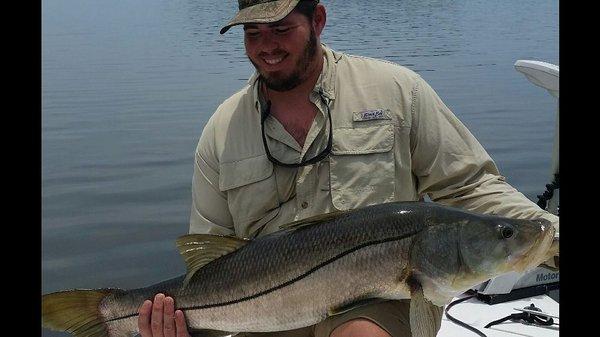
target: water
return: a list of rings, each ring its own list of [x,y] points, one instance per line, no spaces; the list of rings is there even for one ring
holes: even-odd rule
[[[218,105],[243,85],[253,71],[244,54],[241,29],[236,26],[223,36],[217,30],[233,15],[238,3],[232,0],[215,2],[206,0],[54,0],[42,2],[42,292],[79,287],[136,287],[156,282],[186,271],[173,243],[176,238],[186,233],[190,208],[193,154],[202,127]],[[534,201],[548,183],[557,102],[546,91],[529,83],[512,65],[519,59],[541,60],[558,65],[558,1],[384,0],[366,2],[355,0],[324,0],[329,15],[322,39],[332,48],[350,53],[387,59],[412,68],[424,77],[489,152],[511,184]],[[67,336],[44,330],[43,336]]]

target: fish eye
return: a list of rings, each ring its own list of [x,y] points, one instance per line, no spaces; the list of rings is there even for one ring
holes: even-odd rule
[[[502,238],[507,239],[511,238],[514,234],[514,230],[512,227],[508,226],[502,226],[501,231]]]

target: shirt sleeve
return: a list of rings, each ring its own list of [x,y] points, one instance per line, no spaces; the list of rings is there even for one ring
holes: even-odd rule
[[[495,163],[477,140],[441,100],[431,87],[419,76],[412,91],[412,117],[411,144],[413,173],[417,178],[419,195],[428,195],[432,201],[481,213],[498,215],[513,218],[530,219],[540,217],[550,220],[555,228],[558,237],[559,218],[541,208],[507,183],[505,177],[501,176]]]
[[[227,235],[234,235],[234,229],[232,217],[229,211],[227,200],[227,194],[219,190],[219,178],[218,161],[214,149],[214,128],[209,120],[203,131],[196,149],[195,154],[194,170],[192,184],[192,203],[190,220],[189,233],[201,233]]]

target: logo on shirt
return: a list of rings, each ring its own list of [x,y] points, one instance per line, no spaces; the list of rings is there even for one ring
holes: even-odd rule
[[[354,121],[358,121],[377,120],[391,119],[391,115],[389,110],[387,109],[375,109],[371,110],[367,110],[358,112],[355,112],[353,117]]]

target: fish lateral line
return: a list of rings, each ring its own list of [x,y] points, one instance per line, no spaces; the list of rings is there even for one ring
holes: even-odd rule
[[[343,257],[361,249],[367,247],[394,241],[398,241],[414,235],[422,230],[420,230],[399,236],[378,240],[366,242],[356,246],[333,257],[308,270],[308,271],[296,277],[277,286],[249,296],[225,302],[209,304],[200,306],[178,307],[174,309],[183,311],[190,310],[199,310],[236,304],[257,298],[286,287],[305,278],[319,269]],[[119,317],[108,319],[104,322],[111,322],[130,318],[140,315],[135,313]]]
[[[302,274],[292,279],[274,287],[265,290],[258,293],[241,298],[225,302],[209,304],[200,306],[195,306],[176,308],[179,310],[197,310],[213,308],[215,307],[231,305],[254,299],[286,287],[305,278],[319,269],[338,260],[343,257],[368,246],[372,246],[389,242],[398,241],[417,234],[420,230],[404,235],[384,239],[366,242],[356,246],[333,257],[321,263]]]

